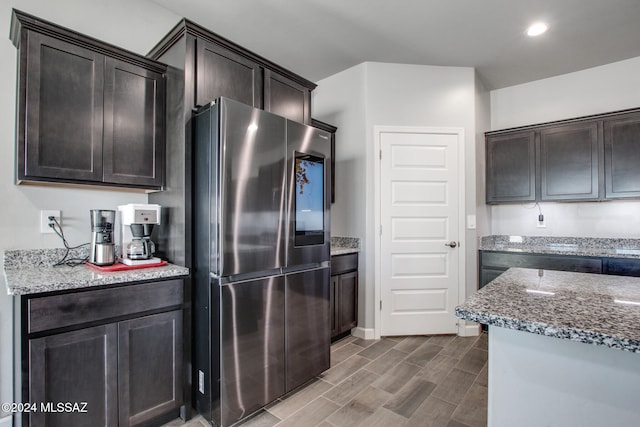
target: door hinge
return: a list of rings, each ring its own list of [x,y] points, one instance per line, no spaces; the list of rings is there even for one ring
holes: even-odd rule
[[[382,225],[380,225],[379,228],[379,235],[382,236]]]
[[[379,159],[382,160],[382,149],[380,149],[379,152]]]
[[[382,300],[379,301],[380,305],[379,303],[380,307],[380,310],[382,310]]]

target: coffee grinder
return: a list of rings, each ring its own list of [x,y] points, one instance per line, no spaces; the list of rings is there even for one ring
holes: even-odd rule
[[[101,210],[95,209],[90,211],[91,223],[91,238],[89,262],[99,266],[106,266],[114,264],[115,260],[115,249],[113,235],[115,223],[115,216],[116,212],[113,210]]]
[[[155,244],[150,238],[153,229],[156,224],[160,224],[160,205],[154,204],[128,204],[117,207],[121,218],[121,252],[122,250],[121,263],[128,265],[140,265],[160,263],[162,259],[152,256],[155,252]]]

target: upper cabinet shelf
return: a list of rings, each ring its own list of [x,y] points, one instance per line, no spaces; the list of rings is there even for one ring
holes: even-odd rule
[[[18,51],[18,66],[17,157],[16,172],[18,181],[53,182],[113,186],[154,190],[162,189],[164,173],[165,131],[165,75],[167,67],[162,64],[18,11],[13,10],[10,36]]]
[[[486,132],[486,200],[488,204],[563,201],[598,201],[623,198],[640,198],[640,109],[623,111],[491,132]]]

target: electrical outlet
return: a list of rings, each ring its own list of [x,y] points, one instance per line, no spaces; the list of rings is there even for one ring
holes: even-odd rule
[[[61,210],[40,210],[40,232],[44,234],[44,233],[48,234],[49,233],[55,233],[52,227],[49,226],[49,224],[54,222],[49,220],[49,217],[52,216],[61,224]]]

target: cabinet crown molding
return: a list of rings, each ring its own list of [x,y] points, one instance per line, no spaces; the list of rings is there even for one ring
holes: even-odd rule
[[[167,65],[157,61],[94,38],[15,9],[13,9],[10,30],[10,38],[15,47],[19,49],[22,39],[21,33],[25,30],[30,30],[71,43],[132,64],[143,67],[162,74],[166,73],[167,69]]]
[[[189,36],[204,40],[219,45],[228,50],[234,53],[257,63],[265,69],[272,70],[305,87],[312,91],[318,86],[316,84],[280,66],[258,54],[254,53],[226,38],[221,36],[198,24],[183,17],[167,34],[147,55],[149,58],[159,58],[168,50],[185,36]]]
[[[578,117],[534,124],[518,126],[485,132],[485,136],[493,136],[510,133],[522,130],[537,130],[545,127],[554,126],[565,124],[578,123],[585,121],[589,121],[601,119],[607,119],[614,118],[619,115],[623,115],[635,113],[640,113],[640,107],[627,109]]]

